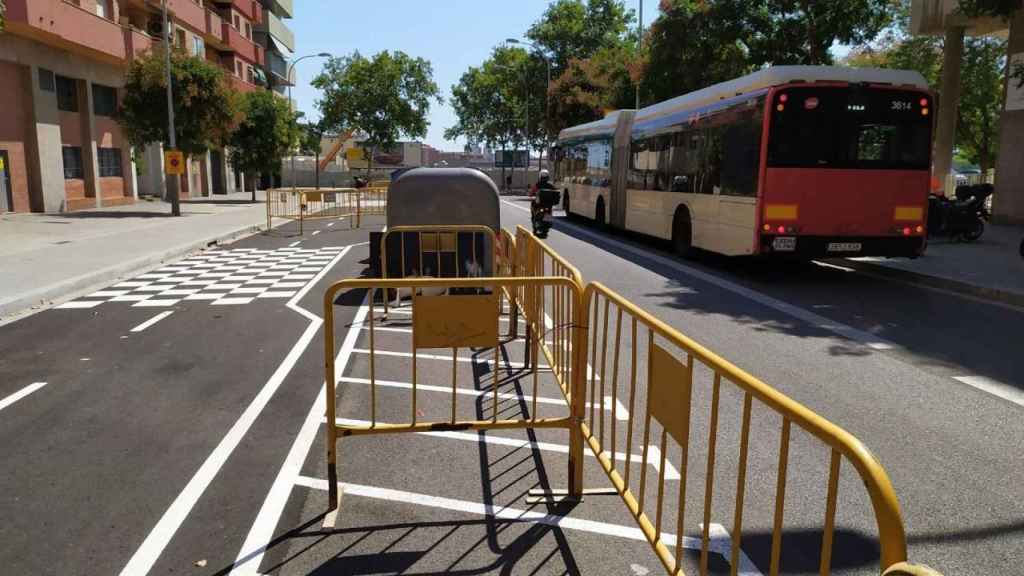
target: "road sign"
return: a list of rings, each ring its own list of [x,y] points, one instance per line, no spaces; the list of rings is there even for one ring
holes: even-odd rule
[[[169,175],[183,175],[185,172],[185,162],[184,155],[181,151],[173,150],[169,150],[165,152],[165,172]]]

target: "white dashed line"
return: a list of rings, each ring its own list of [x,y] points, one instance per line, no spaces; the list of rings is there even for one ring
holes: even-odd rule
[[[0,400],[0,411],[6,408],[43,387],[48,383],[45,382],[36,382]]]
[[[302,240],[294,242],[290,244],[289,243],[289,248],[292,248],[297,246],[301,244]]]
[[[195,505],[250,429],[318,333],[324,321],[320,317],[298,306],[301,300],[348,252],[350,248],[345,248],[327,264],[316,278],[294,296],[285,306],[308,319],[310,323],[290,351],[234,424],[199,468],[162,516],[121,572],[121,576],[134,576],[147,574],[152,568]]]
[[[141,332],[152,326],[163,319],[173,314],[173,311],[166,311],[160,313],[146,321],[131,329],[130,331],[134,333]]]

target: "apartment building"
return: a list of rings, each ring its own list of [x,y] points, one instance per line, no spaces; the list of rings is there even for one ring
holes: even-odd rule
[[[262,0],[263,10],[263,21],[257,28],[257,40],[263,47],[265,51],[265,69],[270,88],[281,97],[286,97],[287,86],[294,86],[295,70],[289,70],[289,64],[293,60],[296,45],[294,33],[284,20],[293,18],[293,0]]]
[[[7,0],[7,30],[0,35],[0,97],[6,113],[0,115],[0,211],[34,211],[57,212],[132,203],[143,193],[162,195],[165,188],[160,145],[133,154],[114,118],[123,90],[125,72],[132,59],[162,42],[161,5],[160,0]],[[255,0],[167,0],[174,45],[226,68],[237,91],[258,90],[264,85],[264,48],[255,41],[256,31],[263,21],[263,6]],[[234,174],[223,153],[213,152],[202,158],[191,158],[182,185],[182,197],[230,191],[239,187],[244,175]]]

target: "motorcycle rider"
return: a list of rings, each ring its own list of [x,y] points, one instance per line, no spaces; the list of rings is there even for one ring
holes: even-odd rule
[[[533,190],[531,206],[531,212],[535,217],[538,212],[556,206],[560,200],[560,194],[551,181],[549,171],[543,168],[539,174],[539,179]]]

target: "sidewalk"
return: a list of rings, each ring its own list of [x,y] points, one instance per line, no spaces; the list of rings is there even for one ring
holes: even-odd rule
[[[169,217],[170,205],[160,200],[142,200],[132,205],[59,214],[3,214],[0,218],[0,321],[5,322],[30,311],[108,284],[121,277],[133,275],[163,262],[243,234],[254,232],[266,227],[266,210],[263,192],[257,193],[257,204],[250,203],[251,192],[185,200],[181,204],[182,218]]]
[[[1024,236],[1024,228],[987,224],[984,236],[976,243],[956,243],[943,238],[930,240],[925,255],[915,260],[903,259],[866,258],[849,259],[845,262],[856,268],[911,282],[950,290],[1018,306],[1024,306],[1024,262],[1019,253],[1020,242]]]

